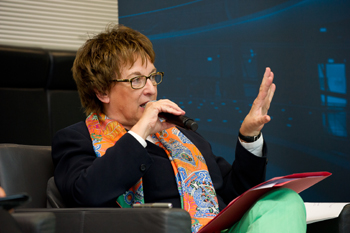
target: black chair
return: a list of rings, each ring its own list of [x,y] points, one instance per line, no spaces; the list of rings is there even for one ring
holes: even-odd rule
[[[54,168],[51,156],[51,147],[47,146],[17,145],[19,144],[0,144],[0,184],[4,189],[8,195],[11,195],[25,192],[31,197],[31,201],[17,208],[46,208],[47,203],[46,200],[46,188],[48,179],[53,176]]]
[[[74,81],[71,69],[73,65],[76,53],[72,51],[48,51],[51,59],[51,67],[47,81],[47,87],[48,105],[50,116],[50,127],[52,137],[59,130],[75,123],[86,119],[83,109],[81,105],[79,96],[76,85]]]
[[[64,203],[55,185],[53,175],[54,170],[51,158],[51,148],[46,146],[34,146],[10,144],[0,144],[0,186],[7,190],[9,195],[13,194],[26,192],[32,197],[32,201],[20,207],[16,208],[15,214],[34,213],[53,213],[55,217],[56,227],[55,226],[56,233],[82,232],[86,233],[99,232],[134,232],[171,233],[191,233],[191,219],[189,214],[184,210],[175,208],[171,209],[165,208],[145,208],[131,209],[109,208],[55,208],[58,207],[65,207]]]
[[[47,207],[50,208],[65,208],[67,207],[55,183],[54,178],[55,177],[51,177],[48,181],[47,186]]]
[[[47,146],[37,146],[9,144],[0,144],[0,185],[5,189],[8,196],[20,193],[25,193],[31,196],[31,201],[24,204],[18,207],[19,209],[30,208],[37,208],[44,211],[38,211],[34,213],[29,212],[17,213],[13,213],[12,218],[4,212],[0,218],[8,224],[7,228],[1,229],[1,232],[13,232],[14,229],[9,229],[12,224],[15,229],[14,218],[16,220],[18,227],[22,232],[29,233],[55,233],[55,228],[56,218],[54,214],[46,211],[45,206],[46,208],[46,194],[45,190],[47,185],[45,180],[52,176],[53,170],[53,164],[50,157],[51,149]],[[1,227],[5,227],[4,222]]]
[[[0,82],[0,100],[0,108],[7,112],[0,115],[0,124],[2,131],[0,138],[0,143],[10,143],[32,145],[51,145],[51,138],[57,131],[63,128],[86,118],[81,105],[77,89],[71,71],[76,53],[72,51],[56,51],[47,49],[19,47],[0,45],[0,60],[2,75]]]
[[[55,233],[56,225],[56,218],[54,213],[48,212],[43,212],[39,211],[37,212],[31,212],[15,213],[11,214],[13,218],[18,223],[19,229],[20,229],[22,233]],[[5,233],[6,233],[6,231],[2,232],[1,230],[0,232]],[[14,233],[12,231],[12,230],[8,232]]]
[[[45,88],[47,84],[47,74],[49,73],[50,59],[46,50],[37,48],[27,48],[6,46],[0,45],[0,60],[1,68],[0,91],[0,108],[7,114],[0,114],[0,124],[2,132],[0,136],[0,143],[13,143],[31,145],[50,145],[51,141],[49,123],[48,100]]]
[[[11,214],[7,211],[3,209],[0,209],[0,232],[3,233],[55,233],[55,215],[52,213],[48,213],[46,212],[42,213],[38,212],[34,213],[17,213]]]

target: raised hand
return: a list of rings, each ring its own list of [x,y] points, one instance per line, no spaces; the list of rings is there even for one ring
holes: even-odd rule
[[[249,113],[245,118],[242,124],[240,129],[240,133],[245,136],[257,136],[267,122],[268,123],[272,118],[268,115],[267,115],[274,93],[276,89],[276,85],[273,83],[274,75],[270,68],[267,67],[261,84],[260,86],[259,93],[257,97],[254,101]]]

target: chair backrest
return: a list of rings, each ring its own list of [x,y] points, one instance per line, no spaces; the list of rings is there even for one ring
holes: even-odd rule
[[[55,183],[54,178],[55,177],[51,177],[48,182],[47,187],[47,207],[50,208],[66,208],[67,206],[64,202],[64,201]]]
[[[46,208],[47,202],[46,192],[48,179],[53,176],[54,171],[54,167],[51,156],[51,147],[47,146],[37,146],[13,144],[0,144],[0,184],[8,195],[22,193],[26,193],[31,197],[31,201],[17,208]]]
[[[0,89],[0,108],[7,114],[0,114],[0,123],[2,131],[0,135],[0,143],[10,143],[30,145],[43,145],[47,146],[51,145],[52,136],[59,130],[72,124],[86,119],[80,100],[76,85],[73,78],[71,70],[76,54],[74,51],[57,51],[48,49],[19,47],[0,45],[0,60],[1,68]]]
[[[47,50],[41,49],[37,49],[17,47],[13,47],[0,45],[0,61],[1,67],[0,90],[0,108],[3,112],[0,116],[1,128],[0,143],[11,143],[31,145],[50,145],[51,143],[49,119],[48,100],[45,89],[47,84],[47,76],[49,72],[50,64],[50,58]]]
[[[50,51],[51,63],[51,67],[47,82],[47,87],[48,105],[50,116],[50,127],[52,137],[59,130],[75,123],[86,119],[80,100],[75,81],[74,81],[71,69],[75,59],[76,53],[71,51]]]

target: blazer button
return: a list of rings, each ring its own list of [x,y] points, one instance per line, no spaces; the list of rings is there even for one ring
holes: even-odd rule
[[[145,164],[141,164],[140,169],[143,173],[146,169],[146,165]]]

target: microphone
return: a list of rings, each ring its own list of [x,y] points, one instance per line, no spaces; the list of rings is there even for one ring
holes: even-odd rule
[[[162,112],[158,114],[158,117],[161,118],[165,119],[167,122],[171,123],[188,130],[196,131],[198,128],[198,124],[192,119],[186,116],[182,115],[178,116],[179,115],[175,115],[168,113]],[[156,100],[153,100],[149,102],[156,102]]]
[[[186,116],[182,115],[179,116],[168,113],[167,113],[162,112],[158,114],[159,117],[165,119],[167,123],[168,122],[174,124],[178,126],[189,130],[196,131],[198,128],[198,124],[192,119]]]

